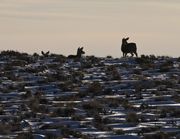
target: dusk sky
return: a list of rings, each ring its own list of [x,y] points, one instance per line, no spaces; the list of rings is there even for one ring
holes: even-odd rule
[[[121,41],[123,37],[130,37],[129,42],[136,42],[139,55],[144,54],[165,55],[167,56],[180,57],[180,0],[0,0],[0,51],[8,49],[31,53],[38,52],[38,53],[42,50],[65,55],[77,53],[76,52],[77,47],[83,46],[86,53],[86,55],[105,56],[110,55],[114,57],[121,57],[122,55],[120,48],[121,46]]]

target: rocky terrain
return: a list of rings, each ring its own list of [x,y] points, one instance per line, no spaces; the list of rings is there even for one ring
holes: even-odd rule
[[[143,55],[138,58],[133,58],[129,57],[123,58],[113,58],[109,56],[105,58],[100,58],[93,56],[88,56],[80,58],[69,59],[62,55],[54,54],[40,55],[36,53],[32,55],[13,51],[1,51],[0,56],[0,138],[5,139],[50,139],[73,138],[82,138],[86,139],[103,138],[111,139],[115,138],[124,139],[180,139],[180,58],[147,56]]]

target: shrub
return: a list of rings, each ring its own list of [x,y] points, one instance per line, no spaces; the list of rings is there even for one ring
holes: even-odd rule
[[[98,115],[94,115],[94,121],[93,119],[94,126],[100,130],[104,131],[108,131],[111,130],[110,127],[109,127],[105,125],[107,121],[106,122],[107,118],[106,120],[102,119],[100,115],[96,114]]]
[[[114,65],[110,65],[112,66],[108,66],[106,70],[106,74],[109,75],[110,75],[111,80],[121,80],[121,77],[116,66]]]
[[[72,120],[79,121],[83,120],[85,118],[83,116],[79,115],[72,115],[71,119],[72,117]]]
[[[119,129],[120,130],[116,130],[115,133],[115,134],[120,135],[124,135],[125,134],[123,130]]]
[[[22,99],[27,99],[32,97],[32,95],[31,91],[27,91],[26,93],[21,95]]]
[[[4,107],[2,106],[0,106],[0,115],[3,115],[4,112],[2,111],[4,111]]]
[[[180,110],[179,109],[171,108],[167,108],[169,107],[162,109],[160,115],[161,118],[164,118],[168,116],[173,117],[177,117],[178,118],[180,114]]]
[[[98,82],[93,82],[93,83],[89,85],[88,90],[88,92],[97,94],[102,92],[103,90],[103,89],[100,83]]]
[[[71,136],[78,138],[84,137],[79,133],[80,132],[74,131],[66,127],[62,127],[61,129],[61,133],[63,137],[68,137],[66,138],[71,137],[73,137]]]
[[[159,68],[160,68],[159,72],[167,72],[171,69],[173,68],[173,62],[169,60],[165,62],[166,63],[161,64]]]
[[[162,132],[158,132],[154,134],[149,134],[144,136],[143,139],[169,139],[168,135],[166,133]]]
[[[126,117],[126,121],[130,123],[138,123],[139,121],[139,117],[136,113],[132,112],[130,113],[128,113]]]
[[[18,136],[14,139],[34,139],[34,138],[31,132],[27,132],[29,133],[22,133],[18,134]]]
[[[87,110],[88,111],[101,112],[102,112],[103,108],[102,104],[101,104],[97,101],[90,101],[92,102],[87,102],[82,105],[83,109]]]
[[[74,115],[75,111],[73,108],[68,107],[66,108],[58,108],[58,109],[54,111],[53,116],[61,116],[66,117]]]
[[[11,129],[12,129],[11,125],[7,124],[0,124],[0,134],[5,134],[6,135],[11,133]]]
[[[136,58],[136,62],[144,69],[147,69],[155,67],[154,66],[154,62],[153,64],[154,58],[154,57],[142,55],[140,56],[142,57]]]

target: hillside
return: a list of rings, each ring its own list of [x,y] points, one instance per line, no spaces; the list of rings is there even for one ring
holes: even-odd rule
[[[0,138],[5,139],[33,139],[49,139],[72,138],[103,138],[142,139],[165,139],[180,137],[180,58],[146,56],[142,55],[141,57],[137,58],[128,57],[124,58],[111,58],[113,57],[100,58],[93,56],[87,56],[80,59],[69,59],[62,55],[53,54],[41,55],[36,54],[30,55],[25,53],[21,53],[13,51],[2,51],[0,54],[0,106]]]

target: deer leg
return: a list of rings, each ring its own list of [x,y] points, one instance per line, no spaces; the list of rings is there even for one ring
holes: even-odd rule
[[[135,54],[131,53],[131,57],[135,56],[133,55]]]
[[[135,54],[137,58],[138,56],[137,52],[136,51]]]

